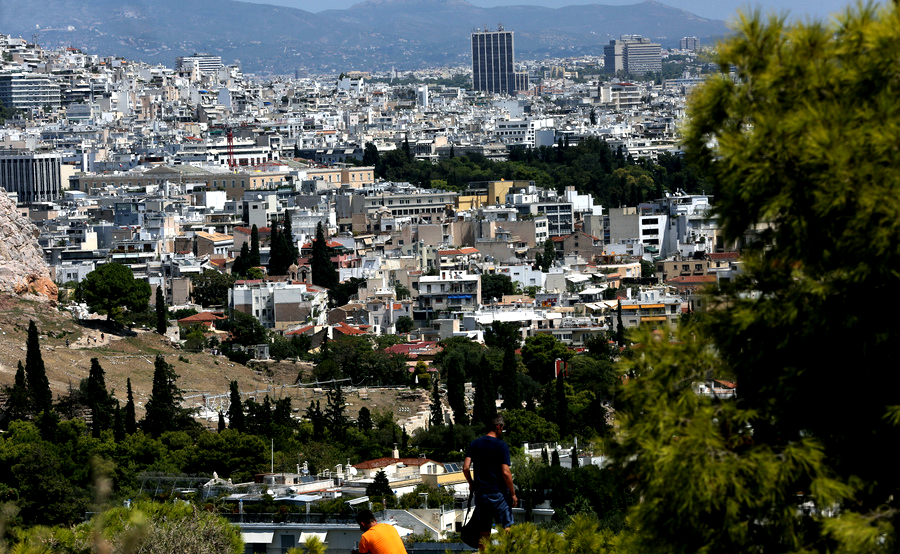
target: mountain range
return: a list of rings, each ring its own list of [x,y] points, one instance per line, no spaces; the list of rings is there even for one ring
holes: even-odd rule
[[[516,57],[520,60],[602,53],[603,45],[623,34],[639,34],[671,47],[683,36],[698,36],[704,44],[729,32],[723,21],[703,18],[652,0],[626,6],[581,5],[553,8],[525,5],[481,8],[462,0],[366,0],[350,8],[313,13],[293,8],[228,0],[84,0],[4,0],[0,5],[0,33],[27,38],[45,47],[72,46],[91,54],[110,55],[173,66],[176,57],[202,51],[221,55],[225,64],[240,63],[244,71],[260,74],[287,74],[295,72],[337,72],[353,70],[409,69],[470,63],[470,33],[477,29],[496,29],[499,23],[515,33]]]

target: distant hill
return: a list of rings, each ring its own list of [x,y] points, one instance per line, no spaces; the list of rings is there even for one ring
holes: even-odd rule
[[[515,33],[517,60],[602,53],[602,45],[622,34],[640,34],[672,47],[682,36],[698,36],[704,43],[728,33],[724,21],[703,18],[652,0],[629,6],[585,5],[550,8],[534,6],[477,7],[463,0],[367,0],[346,10],[329,10],[315,14],[299,9],[229,0],[196,0],[190,3],[173,0],[4,0],[0,5],[0,33],[31,39],[36,32],[38,43],[46,47],[74,46],[94,54],[113,55],[172,66],[176,57],[204,51],[221,55],[226,63],[240,62],[245,71],[259,73],[291,73],[296,69],[310,72],[417,68],[469,62],[469,35],[473,29],[500,24]]]

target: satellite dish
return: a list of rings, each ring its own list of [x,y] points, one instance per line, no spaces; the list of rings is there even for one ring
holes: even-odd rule
[[[355,476],[358,474],[358,470],[354,467],[351,466],[349,469],[349,472],[351,476]]]

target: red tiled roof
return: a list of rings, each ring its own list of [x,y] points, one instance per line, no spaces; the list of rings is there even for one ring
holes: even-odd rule
[[[306,334],[306,332],[314,329],[313,324],[308,326],[302,327],[298,329],[285,333],[285,336],[301,335]]]
[[[348,325],[344,322],[341,322],[333,327],[334,331],[340,332],[345,335],[357,335],[366,334],[366,331],[356,328],[352,327]]]

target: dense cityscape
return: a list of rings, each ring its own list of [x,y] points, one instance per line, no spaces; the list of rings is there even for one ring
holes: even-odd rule
[[[626,30],[592,55],[536,60],[516,59],[514,29],[482,27],[471,32],[471,66],[256,77],[210,53],[185,52],[166,67],[0,34],[0,297],[1,460],[10,470],[0,481],[2,547],[25,552],[283,552],[399,554],[367,543],[370,530],[392,525],[408,553],[465,549],[469,499],[485,511],[483,435],[506,440],[511,519],[479,546],[491,552],[881,551],[894,544],[895,486],[887,449],[898,429],[889,351],[898,330],[851,293],[893,291],[897,201],[894,143],[894,75],[859,35],[876,42],[896,39],[896,9],[860,11],[838,30],[751,16],[727,42],[709,46],[686,36],[674,50]],[[880,390],[849,401],[837,371],[863,366]],[[856,348],[823,354],[824,345],[850,338]]]

